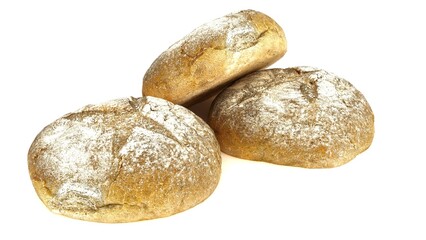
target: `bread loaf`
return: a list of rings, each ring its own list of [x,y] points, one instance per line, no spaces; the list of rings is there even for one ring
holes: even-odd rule
[[[233,85],[221,92],[213,102],[209,116],[209,123],[215,132],[223,152],[236,157],[285,165],[309,168],[325,168],[339,166],[349,161],[369,147],[372,141],[374,133],[374,115],[366,99],[351,83],[335,75],[322,70],[308,67],[298,67],[285,69],[271,69],[255,72],[236,81]]]
[[[28,163],[31,180],[40,198],[48,208],[54,212],[70,217],[84,220],[102,222],[126,222],[163,217],[183,211],[196,205],[206,199],[213,191],[218,183],[221,170],[221,158],[218,144],[211,129],[199,118],[185,108],[155,97],[136,98],[114,100],[100,105],[89,105],[76,112],[65,115],[44,128],[38,135],[31,146],[28,155]]]
[[[283,30],[273,19],[262,13],[251,10],[247,10],[228,15],[201,26],[163,52],[152,64],[146,73],[143,80],[143,95],[164,98],[174,103],[188,106],[202,100],[231,81],[246,74],[265,67],[276,61],[285,54],[287,47],[285,36]]]

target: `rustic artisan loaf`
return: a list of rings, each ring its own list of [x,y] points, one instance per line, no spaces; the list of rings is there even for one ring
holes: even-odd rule
[[[374,115],[364,96],[347,81],[326,71],[308,67],[297,67],[285,69],[269,69],[256,72],[240,79],[231,86],[220,93],[214,101],[209,116],[209,123],[215,132],[223,152],[241,158],[286,165],[310,168],[325,168],[339,166],[349,161],[369,147],[372,141],[374,133]]]
[[[221,170],[221,159],[219,147],[212,130],[199,118],[185,108],[155,97],[136,98],[114,100],[100,105],[89,105],[78,111],[66,115],[44,128],[35,139],[29,151],[28,162],[31,179],[40,198],[51,211],[73,218],[102,222],[125,222],[164,217],[186,210],[205,200],[213,191],[218,183]]]
[[[247,10],[228,15],[201,26],[163,52],[153,63],[146,73],[143,80],[143,95],[163,98],[177,104],[190,105],[202,100],[231,81],[246,74],[265,67],[275,62],[285,54],[287,47],[285,36],[283,30],[273,19],[262,13],[251,10]]]

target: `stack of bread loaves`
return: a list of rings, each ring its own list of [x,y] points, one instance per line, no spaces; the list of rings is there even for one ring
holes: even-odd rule
[[[38,135],[31,146],[28,155],[28,163],[31,180],[41,200],[52,211],[69,217],[91,221],[106,222],[127,222],[164,217],[189,209],[206,199],[216,189],[221,173],[221,159],[220,150],[235,157],[284,165],[311,168],[328,168],[344,164],[369,147],[374,136],[374,117],[372,111],[363,95],[344,79],[323,70],[307,67],[261,70],[281,58],[287,50],[285,35],[281,27],[269,17],[257,11],[247,10],[217,19],[201,26],[163,52],[153,63],[146,73],[143,82],[143,97],[113,100],[102,104],[88,105],[75,112],[67,114],[44,128]],[[223,89],[211,106],[208,124],[184,107],[204,100]]]

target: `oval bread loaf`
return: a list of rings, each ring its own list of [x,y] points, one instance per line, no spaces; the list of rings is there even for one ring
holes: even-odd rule
[[[215,132],[223,152],[236,157],[285,165],[312,168],[325,168],[339,166],[349,161],[369,147],[372,141],[374,133],[374,115],[364,96],[347,81],[335,75],[322,70],[308,67],[298,67],[285,69],[269,69],[256,72],[242,78],[219,94],[212,104],[208,122]]]
[[[210,127],[189,110],[161,99],[150,97],[143,98],[120,99],[97,105],[89,105],[78,111],[64,116],[43,129],[36,138],[29,150],[28,161],[30,176],[37,193],[46,206],[54,212],[70,217],[84,220],[102,222],[126,222],[163,217],[183,211],[196,205],[206,199],[218,185],[221,169],[221,158],[218,144]]]
[[[145,74],[143,81],[143,95],[163,98],[174,103],[188,106],[202,100],[231,81],[246,74],[265,67],[275,62],[285,54],[287,47],[285,36],[283,30],[273,19],[262,13],[251,10],[247,10],[228,15],[201,26],[163,52],[152,64]]]

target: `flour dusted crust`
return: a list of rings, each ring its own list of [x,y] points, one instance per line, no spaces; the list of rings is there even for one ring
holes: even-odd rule
[[[287,44],[283,30],[274,20],[262,13],[251,10],[247,10],[224,16],[201,26],[173,45],[156,59],[146,73],[143,80],[143,94],[147,96],[154,96],[166,99],[177,104],[190,105],[202,100],[231,81],[246,74],[265,67],[276,61],[284,55],[287,49]]]
[[[242,78],[218,95],[213,103],[209,117],[209,123],[215,132],[223,152],[241,158],[286,165],[310,168],[325,168],[339,166],[351,160],[370,146],[374,133],[374,115],[364,96],[347,81],[335,75],[322,70],[309,67],[297,67],[284,69],[271,69],[259,71]]]
[[[203,121],[187,109],[158,98],[151,97],[120,99],[97,105],[89,105],[78,111],[66,115],[44,128],[35,139],[29,151],[28,162],[31,179],[40,198],[51,211],[73,218],[102,222],[127,222],[168,216],[192,207],[206,199],[213,191],[218,183],[221,170],[221,159],[219,147],[212,131]]]

